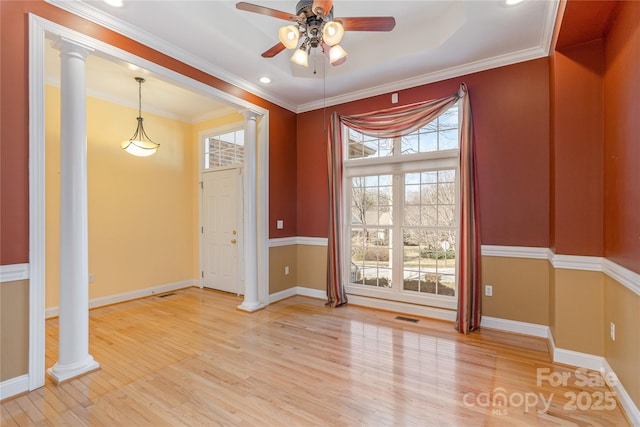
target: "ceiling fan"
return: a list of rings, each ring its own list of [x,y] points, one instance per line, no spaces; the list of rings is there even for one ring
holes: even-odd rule
[[[395,26],[395,18],[390,16],[333,18],[333,0],[300,0],[296,6],[296,15],[289,13],[250,3],[240,2],[236,4],[237,9],[257,13],[292,22],[292,24],[284,26],[279,29],[279,42],[261,55],[266,58],[271,58],[286,49],[296,49],[290,60],[300,65],[308,66],[308,57],[312,48],[320,48],[329,58],[330,63],[335,66],[345,63],[347,52],[339,45],[345,31],[391,31]],[[298,46],[300,39],[302,43]]]

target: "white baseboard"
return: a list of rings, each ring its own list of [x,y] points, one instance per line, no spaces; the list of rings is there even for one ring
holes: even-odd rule
[[[549,327],[545,325],[536,324],[506,319],[482,316],[481,321],[481,327],[484,328],[493,329],[544,338],[547,338],[549,334]]]
[[[297,295],[310,297],[320,299],[326,299],[326,293],[324,290],[320,290],[311,288],[302,287],[298,286],[274,293],[269,295],[269,304]]]
[[[145,297],[157,294],[164,293],[193,286],[198,287],[199,285],[197,281],[193,280],[179,282],[146,288],[124,293],[91,299],[89,302],[89,308],[95,308]],[[57,317],[59,314],[59,307],[52,307],[45,310],[45,318]]]
[[[297,289],[297,295],[305,296],[320,299],[326,299],[327,295],[325,290],[320,290],[311,288],[303,287],[298,286],[296,289]]]
[[[19,394],[29,391],[29,374],[25,374],[20,376],[16,377],[0,382],[0,401]]]
[[[632,425],[638,427],[640,426],[640,410],[631,398],[620,381],[616,381],[612,384],[612,388],[615,393],[617,399],[621,404]],[[605,358],[604,363],[604,374],[611,374],[615,375],[615,373]]]
[[[592,370],[601,371],[604,367],[605,360],[604,357],[589,354],[560,348],[556,347],[554,339],[550,329],[549,330],[547,339],[552,357],[553,363],[559,363]]]
[[[268,301],[268,305],[290,297],[297,295],[297,289],[298,288],[295,287],[274,293],[269,295]]]
[[[554,363],[558,363],[599,371],[603,369],[605,360],[603,357],[575,351],[558,348],[555,348],[553,352],[553,359]]]

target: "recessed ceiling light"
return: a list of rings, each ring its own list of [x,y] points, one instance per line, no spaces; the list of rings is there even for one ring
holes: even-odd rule
[[[265,76],[264,76],[259,79],[259,81],[262,83],[267,84],[271,82],[271,79],[269,77]]]
[[[109,5],[115,7],[122,7],[123,5],[123,0],[103,0]]]
[[[525,0],[505,0],[505,4],[508,6],[513,6],[521,3]]]

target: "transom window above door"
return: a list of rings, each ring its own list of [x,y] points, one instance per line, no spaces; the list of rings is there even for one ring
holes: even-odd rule
[[[238,129],[206,138],[205,145],[204,170],[243,164],[244,162],[244,129]]]

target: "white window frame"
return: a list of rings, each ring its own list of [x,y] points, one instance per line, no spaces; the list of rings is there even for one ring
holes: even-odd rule
[[[206,168],[205,166],[206,158],[208,153],[207,148],[208,150],[207,144],[209,144],[209,139],[224,134],[244,130],[244,122],[240,121],[240,122],[229,123],[201,133],[200,136],[200,157],[201,159],[199,163],[200,175],[205,172],[212,171],[229,169],[230,168],[244,168],[244,163],[219,167]]]
[[[342,235],[344,236],[343,277],[345,289],[348,294],[396,301],[455,310],[457,305],[459,271],[458,254],[456,256],[455,276],[456,284],[456,296],[436,295],[403,290],[402,277],[403,271],[402,256],[391,264],[393,288],[382,288],[366,285],[351,283],[351,235],[350,231],[351,219],[351,181],[353,177],[381,175],[392,175],[393,192],[392,213],[395,220],[391,227],[392,230],[401,231],[403,227],[404,173],[434,171],[446,169],[455,169],[455,191],[456,203],[454,228],[459,231],[460,212],[459,171],[459,149],[452,149],[403,155],[399,153],[400,144],[398,140],[394,144],[394,154],[386,157],[348,159],[348,143],[343,144],[343,200],[343,214]],[[394,252],[399,250],[395,248],[404,246],[401,232],[394,232],[391,244]],[[349,141],[348,129],[343,126],[343,141]],[[459,125],[461,119],[459,114]]]

